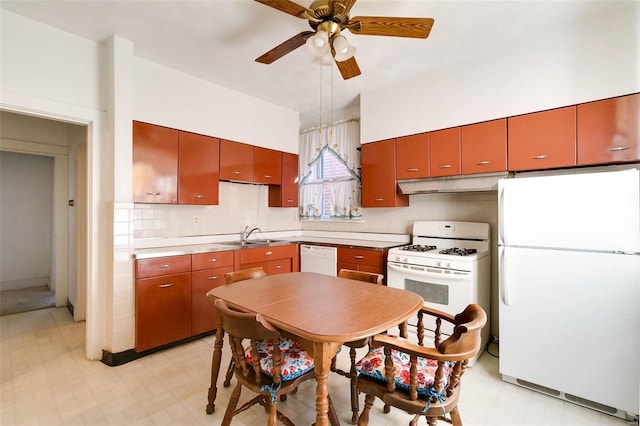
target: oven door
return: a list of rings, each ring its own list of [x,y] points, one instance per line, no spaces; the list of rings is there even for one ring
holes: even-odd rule
[[[424,306],[445,312],[454,315],[463,311],[469,303],[473,303],[473,278],[471,272],[441,268],[421,266],[392,262],[387,263],[387,286],[412,291],[423,297],[424,301]]]

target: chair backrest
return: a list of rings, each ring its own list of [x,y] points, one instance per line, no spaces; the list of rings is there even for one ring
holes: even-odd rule
[[[216,299],[214,303],[217,310],[222,327],[228,335],[233,359],[235,363],[236,372],[240,372],[243,377],[247,378],[252,376],[255,383],[260,383],[261,379],[259,359],[260,357],[256,346],[259,341],[265,341],[273,343],[278,347],[281,335],[270,323],[259,314],[253,313],[248,313],[231,310],[225,302],[221,299]],[[273,351],[274,382],[280,382],[280,351]],[[245,348],[242,343],[246,340],[250,341],[253,365],[249,366],[246,361],[245,356]]]
[[[469,358],[473,357],[480,349],[481,341],[481,332],[487,321],[487,316],[484,310],[478,304],[471,304],[466,307],[464,311],[455,316],[455,324],[453,334],[448,338],[438,345],[438,352],[445,354],[451,354],[455,353],[462,357]]]
[[[345,278],[362,281],[382,285],[383,281],[383,275],[376,273],[365,272],[346,269],[341,269],[338,274],[338,277]]]
[[[230,284],[235,282],[244,280],[265,277],[263,276],[267,275],[263,268],[264,267],[257,267],[253,268],[245,269],[224,274],[226,284]]]

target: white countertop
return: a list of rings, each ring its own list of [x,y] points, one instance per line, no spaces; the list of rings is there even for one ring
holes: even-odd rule
[[[263,233],[255,237],[259,239],[272,239],[271,245],[275,245],[291,243],[331,245],[336,246],[353,246],[381,250],[406,244],[410,242],[410,236],[402,234],[345,233],[341,232],[315,231],[304,232],[299,231],[288,233],[284,232],[270,233]],[[224,243],[237,239],[237,234],[233,235],[187,237],[160,239],[156,238],[137,242],[138,247],[134,251],[134,257],[139,259],[187,254],[191,254],[247,248],[252,246],[229,245]]]

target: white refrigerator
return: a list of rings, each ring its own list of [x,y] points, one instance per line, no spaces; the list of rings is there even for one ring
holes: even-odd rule
[[[526,176],[499,180],[499,310],[500,372],[504,380],[621,417],[637,421],[640,402],[640,171],[636,169],[544,176]]]

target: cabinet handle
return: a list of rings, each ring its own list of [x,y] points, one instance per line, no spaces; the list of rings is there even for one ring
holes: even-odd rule
[[[289,203],[293,203],[293,199],[288,199],[287,202]]]
[[[213,258],[208,260],[210,262],[217,262],[218,260],[217,258]]]
[[[453,166],[450,164],[441,164],[443,165],[439,165],[439,168],[443,169],[450,168]]]
[[[407,172],[416,172],[420,169],[416,168],[409,168],[408,167]]]
[[[171,264],[166,263],[168,264],[163,264],[159,265],[159,268],[164,269],[169,268],[173,265]]]
[[[242,173],[239,171],[233,171],[233,174],[235,175],[239,175]]]
[[[264,177],[267,179],[271,179],[272,177],[272,175],[265,175]]]
[[[154,196],[158,196],[161,194],[158,192],[147,192],[146,195]]]
[[[487,165],[491,163],[490,161],[481,161],[476,163],[478,165]]]
[[[218,276],[210,276],[206,279],[210,280],[214,280],[218,279]]]
[[[544,159],[548,158],[548,156],[543,154],[541,155],[537,155],[532,157],[532,159],[537,160]]]
[[[276,269],[280,269],[284,267],[282,265],[278,265],[277,264]]]
[[[161,288],[168,288],[173,286],[173,283],[165,283],[167,284],[162,284],[157,287]]]
[[[614,147],[608,148],[608,151],[613,152],[617,151],[621,151],[630,149],[630,147],[626,146],[616,146],[618,147]]]
[[[204,198],[204,195],[198,194],[193,196],[195,197],[193,198],[197,198],[199,199]]]
[[[385,199],[383,198],[374,198],[374,201],[382,201]]]
[[[364,259],[364,256],[362,255],[354,255],[353,257],[356,259]]]
[[[273,254],[273,252],[272,251],[268,251],[264,254],[268,256],[269,256]]]

